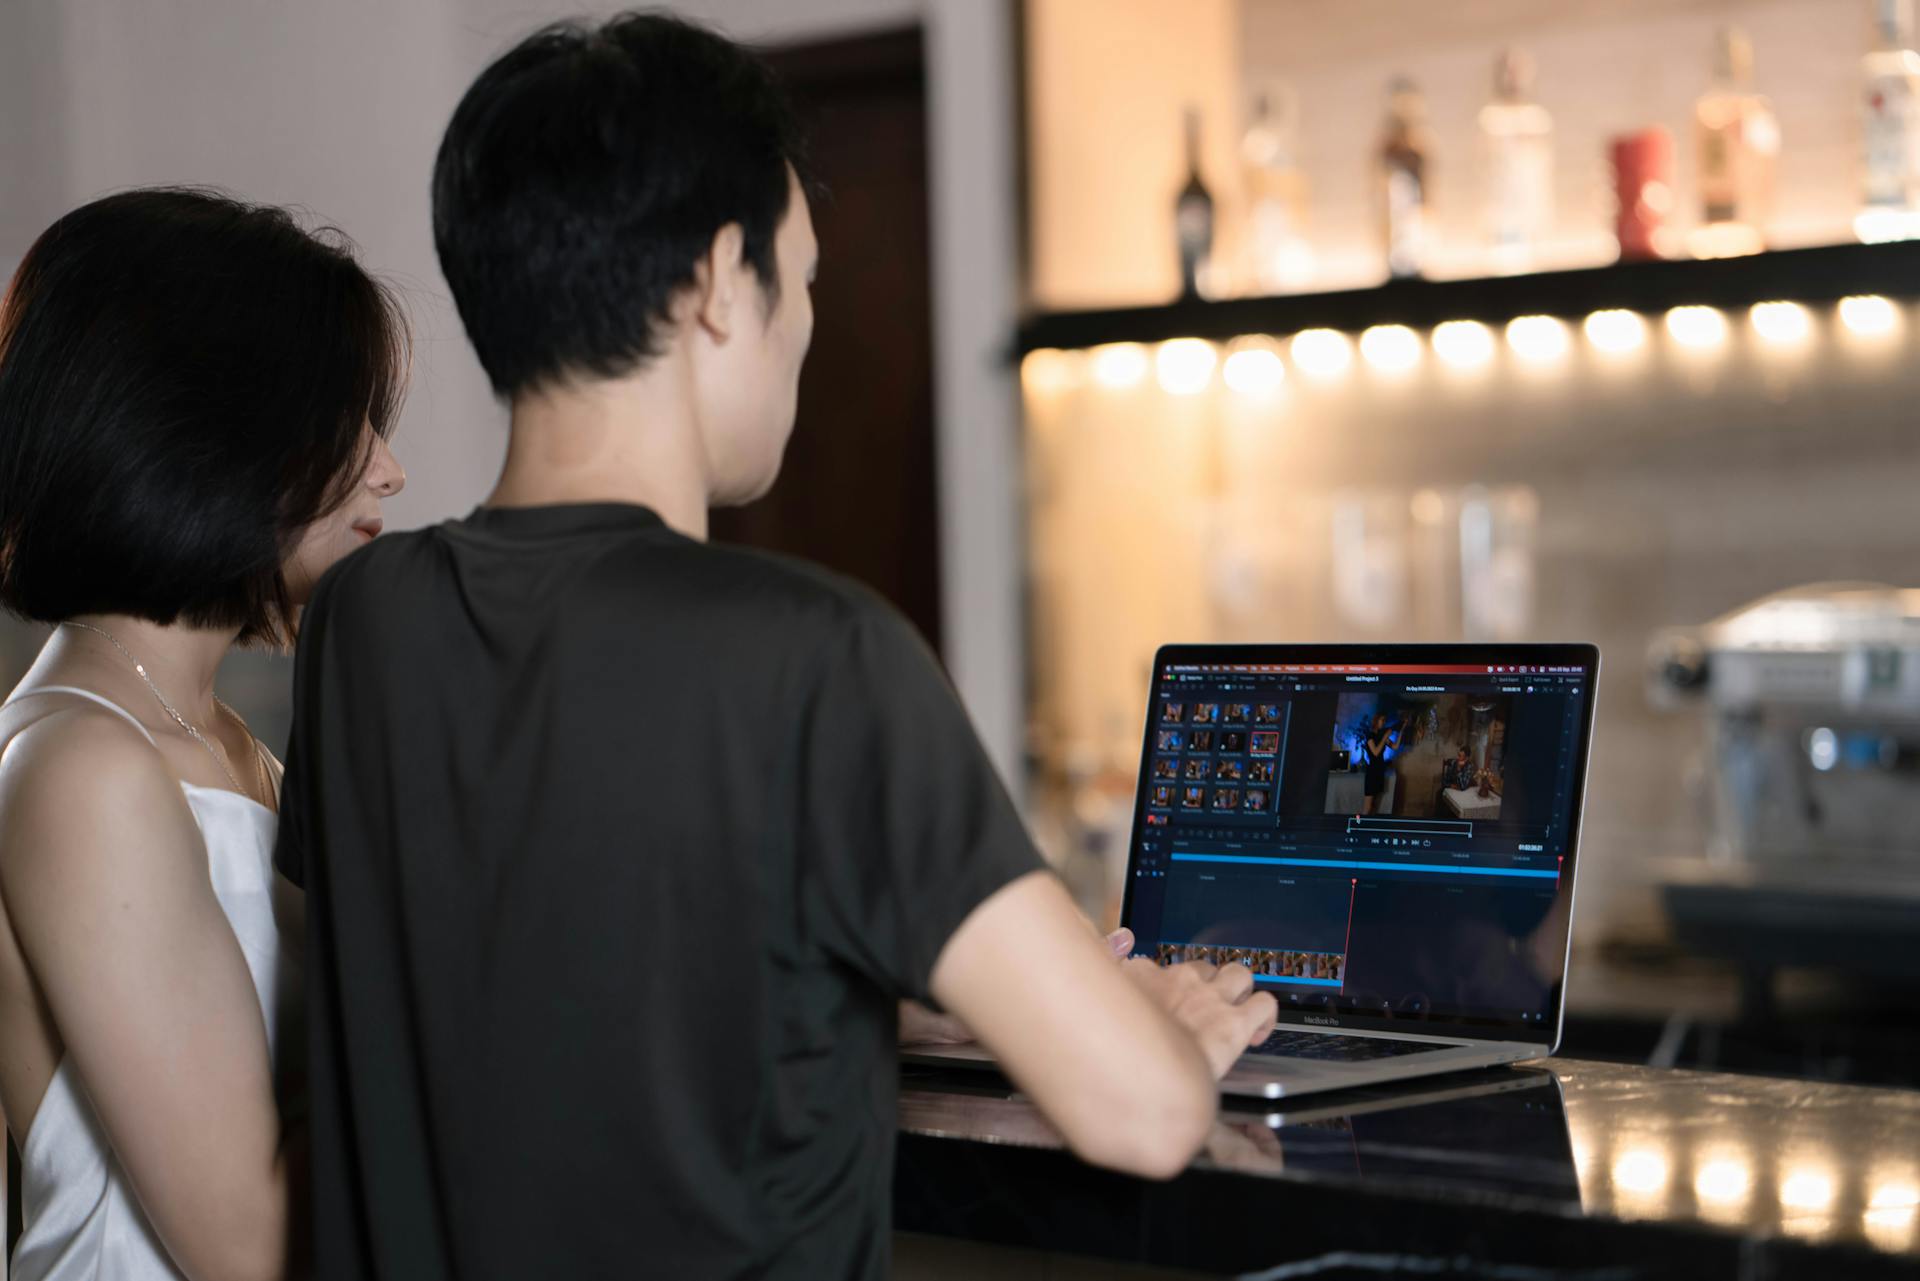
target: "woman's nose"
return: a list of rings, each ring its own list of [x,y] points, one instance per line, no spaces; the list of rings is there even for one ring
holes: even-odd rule
[[[366,481],[368,488],[381,498],[389,498],[403,490],[406,484],[406,473],[384,439],[376,437],[375,452],[369,468]]]

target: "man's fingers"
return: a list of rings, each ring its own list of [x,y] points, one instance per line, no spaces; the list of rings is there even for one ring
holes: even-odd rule
[[[1239,964],[1230,964],[1221,968],[1214,977],[1213,986],[1229,1004],[1239,1004],[1255,987],[1251,971],[1246,966]]]
[[[1116,930],[1106,936],[1107,942],[1117,959],[1125,959],[1132,953],[1135,943],[1135,937],[1132,931],[1123,927]]]
[[[1277,1022],[1277,1001],[1271,993],[1255,993],[1236,1009],[1236,1013],[1246,1021],[1246,1043],[1249,1047],[1260,1044],[1273,1032]]]

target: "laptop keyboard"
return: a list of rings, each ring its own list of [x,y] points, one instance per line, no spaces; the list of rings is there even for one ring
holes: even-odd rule
[[[1402,1056],[1453,1048],[1449,1046],[1407,1041],[1313,1033],[1279,1028],[1267,1040],[1252,1049],[1252,1053],[1282,1057],[1344,1062],[1354,1062]]]

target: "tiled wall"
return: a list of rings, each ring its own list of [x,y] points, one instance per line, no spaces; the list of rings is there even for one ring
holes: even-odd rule
[[[1595,640],[1606,650],[1581,913],[1608,928],[1638,929],[1654,922],[1651,859],[1699,852],[1706,834],[1691,780],[1704,734],[1698,720],[1652,710],[1642,690],[1641,657],[1655,628],[1705,620],[1767,592],[1822,579],[1920,583],[1920,448],[1908,418],[1915,391],[1914,315],[1877,342],[1853,338],[1822,308],[1805,345],[1765,348],[1736,314],[1726,343],[1691,353],[1662,336],[1657,315],[1639,352],[1608,360],[1574,330],[1563,362],[1529,369],[1503,345],[1487,370],[1460,376],[1426,353],[1415,373],[1388,379],[1358,360],[1343,378],[1315,384],[1295,368],[1274,400],[1228,392],[1216,368],[1202,394],[1161,392],[1150,361],[1136,389],[1103,387],[1085,355],[1038,360],[1027,368],[1033,729],[1041,830],[1094,907],[1112,904],[1151,652],[1165,640],[1447,639],[1473,629],[1458,570],[1459,510],[1485,498],[1531,526],[1478,596],[1480,634]],[[1438,275],[1476,275],[1482,267],[1476,113],[1489,96],[1495,53],[1510,43],[1531,51],[1556,129],[1555,220],[1540,266],[1596,266],[1612,258],[1608,137],[1655,123],[1674,132],[1680,229],[1696,221],[1691,105],[1710,80],[1716,27],[1737,23],[1753,41],[1757,88],[1772,99],[1784,136],[1772,233],[1781,247],[1846,240],[1859,197],[1860,57],[1872,45],[1871,0],[1450,0],[1238,0],[1237,48],[1210,75],[1189,56],[1125,94],[1167,118],[1157,131],[1130,115],[1124,131],[1052,94],[1029,92],[1035,299],[1042,307],[1163,301],[1169,289],[1179,102],[1200,101],[1210,109],[1206,170],[1230,253],[1242,186],[1220,100],[1277,77],[1297,89],[1321,288],[1371,285],[1382,276],[1373,158],[1393,74],[1415,76],[1430,104]],[[1082,4],[1083,40],[1061,28],[1029,46],[1029,90],[1089,59],[1104,31]],[[1072,158],[1070,185],[1039,171],[1065,150]],[[1056,23],[1075,17],[1072,0],[1046,0]],[[1338,530],[1358,530],[1360,552],[1339,552]]]
[[[1906,313],[1892,334],[1861,339],[1816,307],[1808,340],[1791,348],[1766,347],[1735,314],[1724,344],[1694,352],[1670,341],[1654,317],[1645,345],[1627,356],[1604,356],[1571,329],[1568,353],[1556,363],[1528,367],[1501,345],[1486,368],[1461,374],[1426,352],[1417,370],[1392,378],[1357,360],[1343,376],[1317,383],[1295,369],[1270,398],[1232,392],[1215,371],[1204,392],[1173,396],[1159,387],[1149,349],[1143,378],[1128,390],[1101,385],[1094,353],[1046,353],[1027,364],[1032,560],[1034,743],[1043,781],[1081,775],[1080,817],[1049,828],[1058,842],[1125,809],[1089,803],[1088,794],[1130,794],[1152,650],[1167,640],[1449,640],[1476,629],[1462,618],[1458,510],[1482,497],[1505,503],[1518,531],[1505,570],[1481,584],[1493,599],[1478,635],[1600,643],[1604,656],[1580,909],[1591,933],[1650,925],[1657,859],[1699,854],[1707,835],[1692,784],[1704,731],[1699,719],[1650,707],[1641,669],[1650,634],[1668,624],[1701,622],[1767,592],[1822,579],[1920,583],[1920,440],[1911,417],[1920,383],[1914,345],[1920,314]],[[1340,541],[1343,521],[1367,534],[1358,548]]]

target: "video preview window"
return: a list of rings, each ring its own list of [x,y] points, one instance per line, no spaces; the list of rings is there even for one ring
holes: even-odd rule
[[[1385,689],[1342,693],[1335,713],[1325,805],[1326,814],[1493,821],[1500,817],[1505,786],[1505,746],[1513,709],[1510,695],[1422,694]]]

